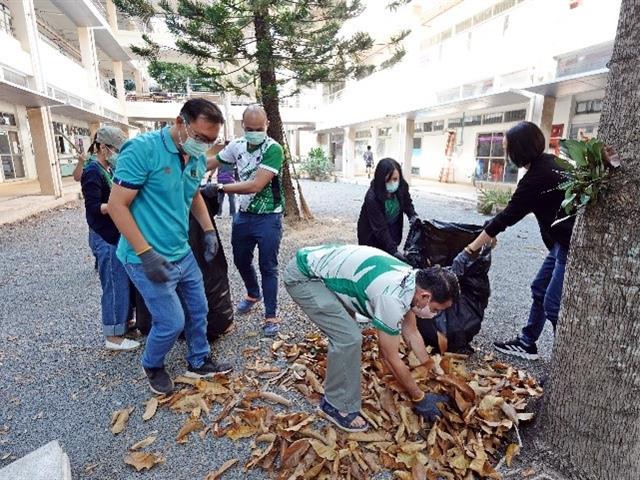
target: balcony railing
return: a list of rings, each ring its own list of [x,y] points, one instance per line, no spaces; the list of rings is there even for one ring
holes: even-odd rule
[[[100,0],[90,0],[92,4],[96,7],[105,18],[107,17],[107,12],[105,7]]]

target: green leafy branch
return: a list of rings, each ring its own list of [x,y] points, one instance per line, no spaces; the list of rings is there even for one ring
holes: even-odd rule
[[[564,191],[565,195],[561,207],[568,216],[574,215],[579,209],[595,203],[600,199],[607,188],[611,169],[619,166],[617,155],[614,150],[608,147],[600,140],[594,138],[584,141],[565,139],[560,141],[561,149],[561,157],[557,158],[557,162],[565,179],[559,186],[560,190]]]

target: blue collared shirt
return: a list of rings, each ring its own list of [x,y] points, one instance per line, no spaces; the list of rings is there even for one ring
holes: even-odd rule
[[[180,260],[189,253],[188,233],[189,217],[192,201],[206,170],[206,157],[191,157],[184,166],[178,149],[171,137],[168,126],[160,130],[140,135],[126,142],[122,147],[119,154],[114,179],[114,183],[126,188],[139,191],[130,206],[131,213],[144,238],[157,252],[172,262]],[[124,263],[140,263],[139,258],[127,240],[122,236],[117,247],[117,256]]]

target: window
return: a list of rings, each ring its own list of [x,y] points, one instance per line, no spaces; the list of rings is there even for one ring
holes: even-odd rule
[[[422,137],[414,137],[413,140],[413,149],[416,150],[421,150],[422,146]]]
[[[582,101],[576,103],[575,113],[579,114],[598,113],[602,111],[602,99],[593,99],[595,100]]]
[[[433,121],[432,123],[434,133],[436,131],[443,131],[444,129],[444,120],[437,120],[439,121]]]
[[[508,111],[504,113],[504,121],[505,123],[510,122],[514,122],[521,121],[525,120],[526,116],[526,109],[522,109],[518,110]]]
[[[473,24],[476,25],[485,21],[492,17],[492,8],[494,7],[490,7],[486,9],[473,16]]]
[[[464,31],[472,27],[473,23],[473,19],[472,18],[468,18],[462,22],[458,23],[455,28],[456,33],[459,33]]]
[[[502,113],[487,113],[489,114],[484,114],[482,117],[482,124],[484,125],[491,124],[502,123],[503,115]]]
[[[17,126],[16,122],[15,115],[9,113],[1,112],[0,113],[0,125]]]
[[[594,123],[590,124],[572,125],[570,131],[569,138],[579,140],[587,140],[593,138],[597,136],[598,128],[598,124]]]
[[[7,6],[2,2],[0,2],[0,31],[3,31],[8,34],[13,36],[13,29],[12,16],[11,12]]]
[[[481,118],[483,118],[479,115],[474,116],[465,117],[464,120],[464,125],[467,126],[481,125]]]
[[[381,127],[383,128],[378,128],[378,136],[381,137],[387,137],[391,136],[392,128],[393,127]]]
[[[490,133],[482,133],[477,136],[476,149],[476,169],[474,175],[474,179],[496,182],[503,182],[512,183],[516,182],[518,170],[516,166],[511,162],[506,160],[503,145],[504,132],[492,132]]]
[[[362,131],[357,131],[355,134],[355,138],[358,139],[370,138],[371,137],[371,133],[370,130],[360,130]]]
[[[450,128],[457,128],[462,126],[462,118],[457,118],[453,119],[448,119],[447,122],[447,127]]]

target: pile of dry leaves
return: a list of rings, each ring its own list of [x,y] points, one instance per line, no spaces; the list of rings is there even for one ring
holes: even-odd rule
[[[509,464],[520,448],[517,443],[507,445],[506,436],[521,421],[530,420],[534,414],[524,412],[529,398],[542,396],[542,390],[532,378],[508,365],[485,358],[480,367],[467,371],[465,356],[452,354],[432,355],[429,362],[421,365],[412,353],[405,357],[418,384],[426,391],[448,394],[452,400],[451,405],[441,405],[443,416],[431,425],[413,412],[412,404],[379,359],[375,332],[370,329],[364,331],[362,365],[363,413],[371,425],[367,432],[347,434],[337,431],[315,415],[307,412],[290,412],[291,401],[272,391],[277,388],[286,391],[297,390],[316,406],[323,393],[322,381],[326,370],[326,339],[319,334],[308,335],[302,343],[288,343],[284,337],[274,342],[271,348],[275,363],[257,359],[250,360],[244,375],[232,378],[221,376],[208,380],[176,379],[187,386],[172,395],[149,400],[143,418],[150,419],[159,406],[188,415],[175,440],[185,444],[193,431],[203,438],[210,434],[217,438],[225,436],[233,440],[252,438],[252,456],[244,462],[244,470],[259,468],[280,479],[367,479],[380,470],[391,470],[398,479],[449,479],[500,478],[495,467],[502,456]],[[125,461],[139,470],[165,461],[159,454],[138,451],[154,442],[153,436],[133,446]],[[129,416],[130,409],[114,412],[113,432],[121,431]],[[205,479],[214,480],[239,460],[232,459]],[[260,350],[256,348],[242,352],[250,359]],[[269,404],[281,405],[276,412]],[[284,367],[277,366],[284,358],[286,362]],[[212,410],[220,410],[213,418]]]

